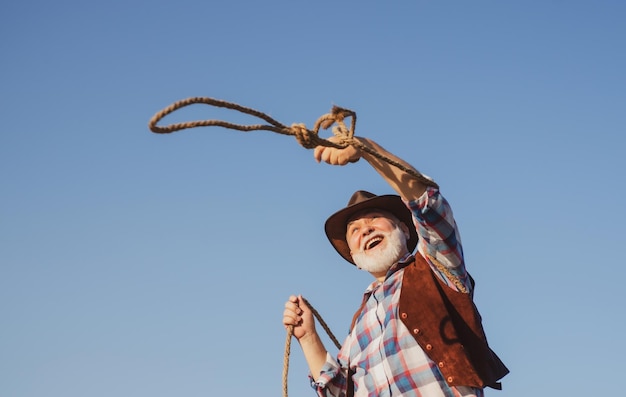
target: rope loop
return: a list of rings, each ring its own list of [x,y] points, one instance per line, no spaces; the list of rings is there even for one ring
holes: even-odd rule
[[[434,181],[415,170],[400,163],[364,145],[354,137],[356,122],[356,112],[333,105],[330,113],[323,115],[315,122],[313,130],[308,130],[304,124],[293,124],[289,127],[277,121],[263,112],[234,103],[218,99],[203,97],[191,97],[174,103],[155,114],[149,121],[149,127],[152,132],[160,134],[170,133],[190,128],[216,126],[246,132],[258,130],[264,130],[294,136],[299,144],[306,149],[310,149],[320,146],[342,149],[348,146],[354,146],[396,167],[418,179],[427,186],[438,186]],[[268,124],[238,124],[221,120],[200,120],[170,124],[165,126],[159,126],[158,123],[166,116],[182,108],[195,104],[201,104],[234,110],[261,119]],[[333,141],[319,137],[319,128],[326,129],[330,128],[335,138]],[[345,121],[350,118],[350,126],[347,128]]]
[[[171,133],[177,131],[196,127],[209,126],[216,126],[243,131],[266,130],[283,134],[288,133],[288,127],[270,117],[266,114],[256,110],[233,103],[212,98],[202,97],[191,97],[174,103],[154,115],[149,122],[149,127],[152,132],[157,133]],[[165,126],[157,126],[158,122],[166,116],[175,111],[194,104],[204,104],[217,107],[230,109],[259,118],[267,122],[269,124],[243,125],[220,120],[205,120],[177,123]]]

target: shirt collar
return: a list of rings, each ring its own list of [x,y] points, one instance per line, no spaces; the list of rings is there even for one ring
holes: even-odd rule
[[[385,280],[389,278],[394,273],[410,264],[413,258],[413,254],[408,253],[403,257],[391,267],[388,271],[386,275]]]

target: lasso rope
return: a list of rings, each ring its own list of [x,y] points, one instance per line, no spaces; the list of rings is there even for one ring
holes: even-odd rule
[[[191,97],[174,103],[155,114],[149,122],[149,127],[152,132],[162,134],[197,127],[217,126],[247,132],[258,130],[265,130],[295,137],[299,144],[305,148],[312,149],[319,145],[341,149],[351,145],[373,156],[394,166],[418,179],[425,185],[437,187],[436,183],[415,170],[404,165],[392,159],[365,145],[354,137],[356,118],[356,113],[350,110],[335,106],[332,108],[331,112],[322,116],[316,121],[312,130],[307,129],[304,124],[293,124],[289,127],[279,122],[262,112],[238,104],[216,99],[204,97]],[[201,120],[171,124],[166,126],[157,125],[161,119],[179,109],[193,104],[204,104],[217,107],[230,109],[256,117],[267,122],[269,124],[261,124],[243,125],[220,120]],[[333,133],[338,139],[338,143],[319,137],[319,129],[329,129],[334,124],[338,124],[331,129]],[[351,117],[350,127],[346,128],[344,120]]]
[[[288,326],[287,331],[283,364],[282,384],[283,388],[283,397],[288,397],[288,379],[289,359],[294,326]],[[340,349],[341,345],[319,313],[317,311],[306,299],[302,298],[304,302],[310,309],[315,317],[322,326],[330,338],[338,349]]]
[[[407,167],[367,146],[354,137],[356,118],[356,113],[350,110],[334,106],[330,113],[323,115],[316,121],[312,130],[307,129],[304,124],[293,124],[289,127],[279,122],[262,112],[238,104],[216,99],[204,97],[191,97],[174,103],[154,115],[149,122],[149,127],[152,132],[161,134],[174,132],[189,128],[215,126],[246,132],[264,130],[294,136],[300,145],[305,148],[310,149],[320,146],[332,147],[341,149],[351,145],[411,175],[427,186],[438,187],[436,183],[415,170]],[[261,124],[243,125],[220,120],[202,120],[178,123],[165,126],[157,125],[164,117],[182,108],[193,104],[204,104],[217,107],[230,109],[259,118],[267,122],[269,124]],[[288,326],[286,337],[282,379],[283,387],[283,397],[288,397],[288,372],[293,326]],[[342,347],[318,312],[304,299],[317,320],[327,333],[337,348]],[[338,124],[331,129],[333,133],[338,139],[338,143],[319,137],[319,128],[328,129],[334,124]],[[351,117],[350,127],[346,128],[344,120]]]

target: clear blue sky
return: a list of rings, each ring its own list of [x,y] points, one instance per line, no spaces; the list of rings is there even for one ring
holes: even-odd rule
[[[310,125],[335,104],[358,112],[357,134],[370,137],[437,180],[454,209],[463,239],[468,269],[477,281],[476,298],[491,345],[511,369],[501,392],[487,391],[489,397],[621,395],[625,353],[624,270],[626,78],[626,5],[621,1],[342,1],[110,1],[104,2],[62,1],[7,1],[0,4],[0,186],[0,397],[220,396],[280,396],[285,331],[281,324],[283,302],[291,293],[304,293],[342,340],[370,277],[341,261],[323,235],[323,222],[358,189],[391,194],[390,188],[363,162],[340,168],[317,163],[293,138],[268,132],[241,133],[217,128],[196,129],[168,135],[153,135],[146,126],[153,113],[178,100],[196,95],[223,99],[264,111],[286,124],[301,122]],[[307,369],[297,345],[291,358],[290,396],[313,396],[306,379]],[[171,116],[166,122],[218,117],[245,123],[247,118],[198,106]]]

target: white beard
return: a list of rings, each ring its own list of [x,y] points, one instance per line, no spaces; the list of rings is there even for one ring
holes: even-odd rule
[[[394,230],[383,234],[386,247],[373,254],[369,254],[361,250],[352,254],[352,258],[358,268],[371,273],[380,273],[388,271],[397,261],[401,259],[401,255],[407,251],[406,244],[406,236],[397,224]]]

